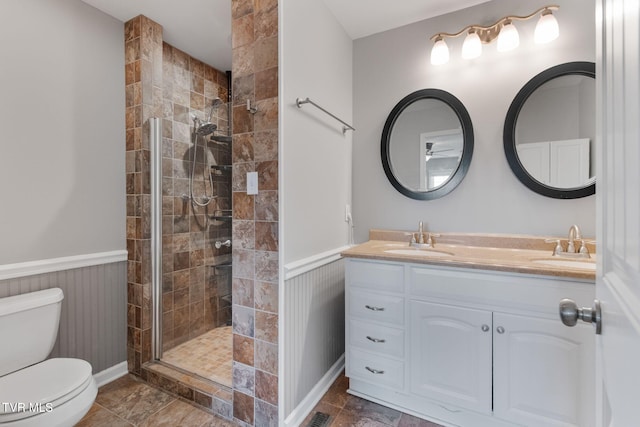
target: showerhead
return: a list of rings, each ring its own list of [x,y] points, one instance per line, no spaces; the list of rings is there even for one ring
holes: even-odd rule
[[[196,130],[196,134],[200,136],[205,136],[211,134],[217,129],[217,125],[208,122],[199,125]]]
[[[217,97],[213,99],[212,104],[212,109],[218,108],[219,106],[223,104],[223,101],[218,97]]]

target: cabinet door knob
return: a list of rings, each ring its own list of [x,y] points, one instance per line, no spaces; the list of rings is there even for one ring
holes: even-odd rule
[[[366,369],[370,372],[374,374],[384,374],[384,371],[382,370],[378,370],[371,368],[367,366],[364,368]]]
[[[500,326],[496,328],[496,330],[499,334],[503,334],[505,331],[505,329],[501,326]]]
[[[380,339],[374,338],[370,336],[366,336],[367,339],[375,343],[384,343],[387,341],[384,339]]]
[[[373,311],[383,311],[385,310],[384,307],[378,307],[367,305],[365,305],[366,308]]]
[[[481,327],[481,330],[484,332],[488,332],[490,328],[487,324],[483,324]]]
[[[596,334],[601,334],[602,320],[600,301],[596,299],[592,308],[583,307],[579,308],[573,300],[569,299],[564,299],[560,301],[559,308],[559,314],[562,321],[566,326],[575,326],[578,320],[581,320],[587,323],[593,323],[596,328]]]

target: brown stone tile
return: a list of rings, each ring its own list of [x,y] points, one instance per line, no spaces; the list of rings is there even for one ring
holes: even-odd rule
[[[234,135],[249,132],[253,132],[254,128],[254,115],[250,113],[246,108],[246,99],[245,104],[233,107],[233,120],[232,127]]]
[[[205,109],[205,104],[204,95],[192,91],[190,94],[190,108],[193,110],[204,111]]]
[[[276,314],[268,313],[260,311],[255,311],[255,338],[269,342],[276,344],[278,341],[278,315]]]
[[[233,336],[233,360],[246,365],[250,366],[254,366],[254,340],[251,338],[235,334]]]
[[[341,411],[332,423],[330,427],[352,427],[356,426],[377,427],[389,427],[390,424],[386,424],[378,421],[370,417],[369,414],[362,414],[354,413],[346,411]]]
[[[341,414],[344,413],[359,414],[365,416],[369,419],[388,425],[397,425],[402,414],[401,412],[355,396],[349,395],[346,403]]]
[[[273,313],[278,313],[278,283],[256,282],[254,291],[255,307],[257,309]]]
[[[140,15],[136,17],[131,19],[125,23],[125,42],[135,38],[140,37],[140,19],[141,21]]]
[[[254,9],[254,0],[232,0],[232,18],[235,19],[239,18],[249,13],[253,13]]]
[[[256,238],[256,223],[250,220],[234,220],[232,228],[232,240],[235,248],[242,249],[254,249],[254,242]]]
[[[252,133],[246,133],[240,134],[235,136],[233,143],[233,151],[232,158],[234,163],[243,162],[252,162],[254,158],[254,146],[253,148],[254,134]]]
[[[255,219],[263,221],[278,221],[278,191],[260,191],[258,195],[255,196]]]
[[[274,283],[278,281],[278,252],[262,251],[256,251],[255,256],[255,279],[262,281],[270,282]]]
[[[261,191],[266,190],[278,190],[278,162],[274,160],[275,161],[270,161],[260,162],[256,164],[256,170],[258,173],[258,187]]]
[[[83,418],[80,422],[76,424],[76,427],[129,427],[134,425],[119,417],[110,411],[99,405],[94,403],[87,414]]]
[[[233,278],[233,283],[232,289],[233,293],[233,303],[247,307],[253,308],[254,304],[254,281],[250,279]]]
[[[124,60],[125,64],[129,64],[136,61],[140,60],[140,38],[136,37],[135,39],[130,40],[125,43],[124,48]]]
[[[252,220],[254,217],[254,196],[238,191],[233,193],[233,214],[234,220]]]
[[[270,343],[260,340],[255,340],[254,344],[255,348],[255,367],[263,371],[274,374],[278,374],[278,347],[277,343]]]
[[[140,426],[144,427],[149,426],[157,427],[165,426],[169,427],[178,426],[199,426],[212,419],[212,415],[189,404],[176,399],[167,406],[146,419]]]
[[[255,249],[265,251],[271,251],[278,252],[278,222],[255,222]]]
[[[255,394],[256,398],[263,400],[276,406],[278,402],[278,377],[256,369],[255,374]]]
[[[235,391],[234,390],[233,397],[233,416],[238,419],[251,425],[255,424],[254,423],[254,398],[245,394]]]
[[[255,131],[260,131],[274,129],[278,129],[278,97],[274,98],[269,98],[257,101],[255,104],[257,111],[254,117],[254,127]]]
[[[442,427],[441,425],[419,418],[412,416],[408,414],[403,414],[400,419],[399,424],[398,422],[398,427]]]
[[[242,46],[252,43],[254,39],[254,14],[247,14],[239,18],[234,19],[233,23],[232,32],[232,48],[236,48]]]
[[[277,2],[268,0],[266,1],[258,1],[262,4],[257,8],[254,17],[254,34],[255,40],[276,36],[278,33],[278,15]],[[262,8],[262,6],[267,6],[266,8]]]
[[[235,48],[232,51],[232,58],[234,79],[244,76],[252,75],[254,72],[254,58],[256,54],[253,43]]]
[[[176,399],[150,386],[135,380],[129,376],[125,376],[101,388],[95,402],[128,421],[134,424],[140,424],[148,417]]]
[[[251,62],[251,68],[246,68],[251,70],[251,72],[255,72],[264,70],[278,66],[278,39],[277,35],[272,37],[256,40],[253,46],[253,57]],[[244,56],[239,58],[247,62],[248,58]],[[248,64],[241,64],[246,67]]]
[[[250,74],[238,77],[234,77],[233,82],[233,105],[246,107],[246,100],[251,98],[251,100],[255,99],[255,78],[254,74]]]
[[[192,57],[189,57],[190,61],[189,66],[190,64],[190,69],[192,72],[194,74],[201,77],[204,77],[205,73],[205,68],[208,67],[205,64],[198,60]]]
[[[258,71],[255,74],[255,99],[257,101],[269,98],[273,98],[278,96],[278,67],[274,67],[266,70]]]

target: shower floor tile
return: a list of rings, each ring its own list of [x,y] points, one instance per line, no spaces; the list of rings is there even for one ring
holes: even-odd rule
[[[171,349],[163,352],[162,361],[189,372],[228,387],[232,387],[232,326],[223,326],[211,330]]]

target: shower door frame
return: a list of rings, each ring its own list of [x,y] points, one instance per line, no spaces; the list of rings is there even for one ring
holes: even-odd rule
[[[152,334],[152,347],[151,357],[153,361],[159,361],[162,357],[162,286],[162,123],[161,119],[154,117],[149,119],[150,156],[151,206],[151,269]]]

